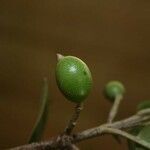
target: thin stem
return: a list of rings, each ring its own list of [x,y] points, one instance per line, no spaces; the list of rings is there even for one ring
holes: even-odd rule
[[[103,127],[102,132],[103,133],[113,134],[114,135],[115,134],[126,138],[138,144],[139,144],[144,147],[150,149],[150,143],[147,142],[138,137],[132,135],[124,131],[117,129],[105,127]]]
[[[112,127],[120,129],[125,129],[132,128],[136,126],[146,124],[144,123],[150,122],[150,108],[148,109],[144,109],[140,111],[139,111],[134,115],[128,118],[118,121],[117,121],[112,124],[108,124],[109,127]]]
[[[67,126],[64,131],[64,133],[70,135],[73,129],[76,125],[78,119],[81,111],[83,108],[83,104],[81,103],[77,103],[75,109],[74,113]]]
[[[108,123],[111,123],[113,121],[117,114],[121,101],[123,97],[121,96],[123,95],[117,95],[114,102],[109,114],[108,121]]]
[[[130,117],[113,123],[109,124],[107,124],[109,123],[105,124],[89,129],[85,130],[79,133],[75,134],[74,139],[75,142],[78,142],[88,139],[95,137],[101,136],[103,127],[106,127],[118,129],[127,129],[132,128],[143,123],[150,121],[150,110],[149,108],[149,113],[147,109],[144,113],[144,109],[140,115],[138,114],[136,114]]]

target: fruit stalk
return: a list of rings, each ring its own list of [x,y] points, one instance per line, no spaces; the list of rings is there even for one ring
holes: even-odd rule
[[[117,95],[111,109],[109,115],[108,119],[108,123],[112,123],[117,114],[119,107],[123,97],[122,95]]]
[[[64,134],[70,135],[74,127],[76,126],[78,118],[79,118],[80,112],[81,112],[83,108],[83,104],[81,103],[77,103],[75,107],[75,109],[74,113],[67,126],[64,131]]]

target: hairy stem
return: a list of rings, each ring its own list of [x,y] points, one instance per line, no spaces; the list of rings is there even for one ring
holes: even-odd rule
[[[64,133],[70,135],[74,127],[76,126],[77,120],[79,117],[80,113],[83,108],[83,104],[81,103],[77,103],[75,109],[74,113],[67,126],[64,131]]]

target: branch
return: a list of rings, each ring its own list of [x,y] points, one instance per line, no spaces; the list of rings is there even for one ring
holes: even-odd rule
[[[104,124],[97,127],[96,127],[89,129],[86,130],[76,134],[74,136],[75,139],[73,140],[76,142],[80,142],[80,141],[95,137],[97,137],[101,135],[103,131],[103,127],[107,127],[117,129],[127,129],[132,128],[136,126],[140,125],[146,122],[150,121],[150,109],[146,109],[148,110],[143,110],[140,112],[128,118],[124,119],[120,121],[117,121],[113,123],[109,124]]]
[[[146,140],[143,140],[140,138],[132,135],[124,131],[122,131],[118,129],[111,128],[105,127],[103,127],[102,132],[104,133],[111,134],[115,134],[126,138],[136,143],[141,145],[146,148],[149,148],[150,150],[150,143],[145,141]]]
[[[80,113],[83,108],[83,104],[81,103],[77,103],[75,109],[75,111],[72,117],[64,131],[64,133],[67,133],[65,134],[70,135],[77,122],[77,120],[79,117]]]
[[[43,150],[47,148],[47,149],[50,148],[48,149],[52,148],[52,141],[50,141],[48,142],[34,143],[21,146],[16,147],[14,148],[8,149],[11,150],[37,150],[40,149],[38,150],[42,149],[43,149]]]
[[[101,125],[97,127],[92,128],[73,135],[68,135],[67,137],[69,138],[69,142],[71,142],[71,144],[74,144],[90,138],[98,137],[104,134],[116,134],[122,136],[131,140],[145,147],[150,149],[150,143],[143,142],[143,140],[136,138],[124,131],[122,131],[122,129],[126,129],[133,128],[134,127],[150,121],[150,109],[144,109],[146,110],[142,110],[136,114],[128,118],[118,121],[109,124],[109,123]],[[41,149],[44,150],[47,148],[52,149],[56,148],[56,146],[59,142],[59,140],[50,140],[52,141],[41,143],[37,143],[31,144],[10,149],[11,150],[37,150]],[[58,138],[57,139],[61,138],[61,136],[57,136],[60,137]]]
[[[46,142],[36,143],[29,144],[21,146],[19,146],[14,148],[8,149],[11,150],[79,150],[77,146],[72,143],[71,140],[72,138],[70,136],[64,135],[59,135],[58,137],[54,139],[54,138],[51,140]]]

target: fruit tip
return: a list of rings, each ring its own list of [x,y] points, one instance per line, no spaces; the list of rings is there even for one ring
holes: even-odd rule
[[[64,56],[58,53],[56,54],[57,58],[58,61],[64,57]]]

